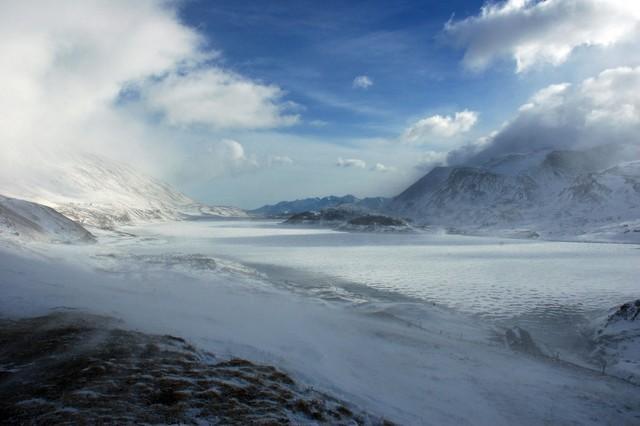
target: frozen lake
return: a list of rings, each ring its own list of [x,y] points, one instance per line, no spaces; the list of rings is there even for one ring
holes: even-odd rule
[[[0,307],[6,316],[34,316],[56,309],[81,310],[120,319],[134,330],[180,336],[223,359],[233,356],[278,366],[308,385],[402,424],[477,424],[495,425],[528,424],[637,424],[640,408],[634,385],[602,374],[584,356],[588,339],[580,338],[579,325],[594,311],[600,311],[636,295],[639,247],[628,245],[541,242],[426,234],[396,235],[338,233],[328,230],[283,227],[270,221],[189,221],[120,228],[117,233],[98,231],[98,244],[72,245],[37,243],[26,245],[0,244]],[[504,331],[495,325],[522,324],[561,361],[524,355],[505,347]]]
[[[553,242],[429,234],[366,234],[336,232],[331,230],[281,226],[275,221],[201,221],[153,225],[135,229],[134,233],[158,239],[150,250],[166,250],[169,244],[176,251],[208,254],[247,264],[266,274],[273,281],[294,290],[330,299],[353,301],[393,301],[410,299],[432,302],[488,319],[532,321],[547,320],[562,322],[596,311],[609,308],[637,296],[640,285],[640,245]]]

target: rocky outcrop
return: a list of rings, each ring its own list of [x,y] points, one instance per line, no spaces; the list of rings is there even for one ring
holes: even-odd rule
[[[372,425],[386,423],[339,400],[296,383],[289,375],[271,366],[257,364],[241,359],[219,360],[212,354],[197,349],[179,337],[152,335],[126,330],[113,319],[76,313],[58,313],[47,316],[17,321],[0,321],[0,417],[6,425],[39,424],[214,424],[237,425],[260,424],[335,424],[339,425],[366,424]]]
[[[537,356],[543,356],[545,354],[535,342],[529,332],[517,326],[506,330],[505,335],[505,342],[508,347],[515,351],[521,352]]]
[[[594,336],[595,348],[591,355],[594,361],[599,365],[605,373],[616,376],[635,383],[640,384],[640,299],[625,303],[618,307],[613,309],[606,315],[597,320]]]
[[[345,206],[362,210],[379,211],[383,208],[388,199],[383,197],[358,198],[352,195],[334,196],[308,198],[291,201],[283,201],[273,205],[266,205],[254,210],[250,210],[248,213],[255,216],[277,218],[288,217],[295,214],[311,211],[317,211]]]
[[[331,227],[338,230],[358,232],[409,232],[414,229],[404,220],[384,215],[363,213],[362,211],[356,209],[340,208],[332,208],[322,210],[318,212],[304,212],[293,215],[283,223],[288,224],[299,224]]]

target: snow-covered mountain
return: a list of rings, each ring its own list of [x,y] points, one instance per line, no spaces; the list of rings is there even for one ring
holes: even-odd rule
[[[388,199],[382,197],[358,198],[352,195],[346,195],[344,196],[335,196],[317,197],[302,199],[291,201],[283,201],[273,205],[266,205],[256,209],[249,211],[249,213],[257,216],[272,217],[281,217],[309,211],[320,211],[324,209],[347,205],[365,210],[375,211],[380,209]]]
[[[9,237],[16,237],[22,239],[55,242],[88,242],[93,241],[93,236],[79,224],[69,219],[51,208],[39,204],[12,198],[0,196],[0,236]]]
[[[469,232],[486,232],[505,231],[517,235],[541,235],[547,237],[579,236],[632,241],[640,240],[640,161],[621,161],[625,158],[638,158],[631,147],[619,146],[606,146],[584,151],[544,151],[507,155],[479,165],[469,166],[437,167],[392,200],[387,206],[387,213],[409,218],[419,224],[443,226]]]
[[[108,229],[118,224],[125,224],[153,220],[173,220],[193,216],[209,215],[219,217],[243,217],[247,214],[241,209],[230,207],[208,206],[197,202],[167,185],[126,165],[93,154],[70,154],[48,162],[43,166],[22,173],[0,177],[0,193],[49,206],[79,223]]]

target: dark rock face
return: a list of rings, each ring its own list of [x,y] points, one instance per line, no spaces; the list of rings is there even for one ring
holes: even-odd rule
[[[384,424],[383,420],[374,418],[328,396],[296,384],[288,375],[270,366],[254,364],[246,360],[236,359],[220,362],[211,354],[199,351],[179,337],[150,335],[118,328],[116,322],[107,318],[70,313],[59,313],[33,319],[0,322],[0,418],[3,424],[212,424],[238,425],[259,424],[264,425],[324,423],[331,424]]]
[[[293,224],[300,223],[336,222],[344,222],[358,215],[358,213],[350,210],[335,208],[330,208],[319,211],[321,212],[309,211],[295,214],[285,221],[285,223]]]
[[[289,215],[328,208],[334,207],[343,204],[349,204],[359,201],[355,196],[351,195],[341,196],[329,196],[321,198],[310,198],[292,201],[283,201],[273,205],[267,205],[251,211],[249,213],[262,216],[273,217],[277,217],[283,215]]]
[[[507,329],[505,333],[505,338],[507,346],[516,351],[538,356],[543,356],[544,354],[534,341],[529,332],[517,326],[510,329]]]
[[[630,302],[621,305],[618,310],[611,315],[608,320],[608,323],[611,323],[622,320],[631,321],[635,321],[639,317],[640,311],[640,299]]]
[[[351,219],[348,223],[352,225],[363,226],[407,226],[407,223],[403,220],[381,215],[365,215]]]
[[[608,314],[598,319],[599,326],[594,331],[593,339],[594,347],[591,356],[595,364],[601,367],[603,373],[619,377],[635,384],[640,384],[640,299],[630,301],[610,310]]]
[[[372,197],[360,199],[352,195],[344,196],[333,196],[309,198],[291,201],[283,201],[273,205],[266,205],[254,210],[249,211],[249,214],[266,217],[284,217],[300,213],[311,211],[318,211],[346,205],[350,205],[362,209],[366,209],[374,211],[382,210],[388,199],[383,197]]]
[[[362,211],[343,208],[331,208],[316,212],[304,212],[293,215],[283,223],[288,224],[304,224],[329,226],[342,231],[369,232],[405,232],[414,230],[404,220],[388,216],[363,213]]]
[[[292,224],[296,224],[303,223],[319,221],[321,217],[320,213],[316,212],[307,211],[307,212],[298,213],[293,215],[287,219],[284,223]]]

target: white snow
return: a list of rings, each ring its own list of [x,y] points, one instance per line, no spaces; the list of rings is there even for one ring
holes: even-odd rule
[[[48,207],[38,204],[7,197],[0,195],[0,237],[14,237],[18,239],[31,239],[60,242],[88,242],[93,240],[93,236],[83,227]]]
[[[189,216],[246,217],[246,213],[238,208],[218,206],[208,206],[197,202],[167,185],[124,164],[94,154],[68,153],[49,154],[47,159],[34,159],[32,170],[0,170],[0,194],[27,200],[49,206],[68,217],[82,224],[105,228],[111,228],[117,225],[152,221],[181,219]]]
[[[493,339],[493,328],[475,318],[420,302],[371,302],[354,305],[328,302],[280,290],[247,267],[219,271],[217,260],[190,256],[175,251],[178,246],[170,236],[150,233],[139,237],[100,233],[98,244],[82,247],[31,242],[21,250],[0,242],[0,312],[8,316],[36,315],[54,308],[73,308],[123,318],[131,327],[186,337],[202,348],[220,355],[232,355],[277,365],[313,387],[350,400],[365,409],[404,424],[536,425],[541,424],[636,424],[640,418],[640,403],[635,386],[588,370],[516,353]],[[258,224],[243,231],[247,235],[268,233]],[[237,229],[220,227],[228,237],[238,233]],[[194,240],[199,232],[195,225],[191,230]],[[284,230],[293,237],[298,230]],[[420,323],[409,320],[419,314]]]
[[[402,217],[408,217],[420,224],[448,227],[467,234],[514,236],[532,235],[548,240],[563,240],[640,242],[640,161],[614,163],[609,157],[625,157],[626,148],[605,146],[589,151],[543,151],[507,155],[475,167],[452,167],[435,169],[393,200],[388,207],[390,212]]]

